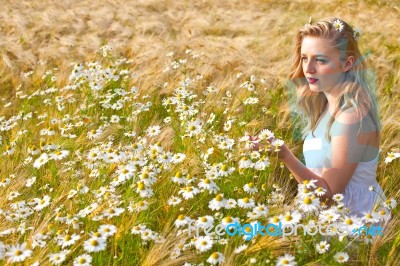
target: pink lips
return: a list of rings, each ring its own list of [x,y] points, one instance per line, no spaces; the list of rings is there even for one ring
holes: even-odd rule
[[[309,83],[311,84],[315,84],[318,80],[319,79],[312,78],[308,78]]]

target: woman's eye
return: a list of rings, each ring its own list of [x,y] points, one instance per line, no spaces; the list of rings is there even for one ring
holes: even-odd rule
[[[325,63],[327,62],[323,59],[316,59],[317,62]]]
[[[306,57],[302,57],[301,60],[301,61],[305,62],[303,61],[307,61],[307,58]]]

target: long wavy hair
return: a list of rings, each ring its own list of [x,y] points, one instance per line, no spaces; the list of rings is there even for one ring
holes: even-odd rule
[[[344,21],[340,20],[344,26],[341,31],[335,29],[334,22],[339,19],[334,17],[330,17],[314,23],[306,24],[297,34],[295,38],[295,48],[292,67],[289,77],[290,81],[295,85],[297,97],[297,106],[299,110],[307,119],[307,126],[302,130],[303,140],[308,132],[312,131],[313,136],[322,114],[326,107],[328,101],[324,93],[311,91],[304,74],[301,59],[301,47],[304,37],[309,36],[326,38],[331,43],[333,47],[338,49],[340,53],[340,58],[343,63],[350,55],[354,57],[355,61],[351,69],[344,73],[344,79],[336,85],[340,87],[340,92],[339,99],[336,103],[334,114],[330,118],[326,132],[326,138],[331,142],[331,137],[330,130],[338,112],[352,108],[363,117],[366,109],[371,117],[376,131],[379,131],[381,126],[379,121],[377,101],[373,90],[366,78],[366,66],[365,61],[359,50],[357,41],[354,35],[353,29]]]

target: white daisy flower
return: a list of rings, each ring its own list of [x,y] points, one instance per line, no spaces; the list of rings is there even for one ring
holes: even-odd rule
[[[178,226],[178,228],[188,224],[188,220],[187,217],[186,217],[182,214],[180,214],[177,219],[176,219],[174,223],[177,228]]]
[[[96,237],[91,237],[83,243],[84,249],[85,251],[90,252],[98,252],[106,249],[106,239],[101,237],[100,238]]]
[[[217,147],[223,150],[232,150],[233,148],[233,146],[235,142],[233,139],[227,138],[222,138],[220,142],[219,142],[217,146],[219,146]]]
[[[237,254],[241,253],[242,252],[248,248],[248,245],[244,244],[241,245],[234,249],[234,253]]]
[[[380,220],[384,221],[388,221],[391,217],[391,214],[389,210],[385,208],[380,208],[376,213]]]
[[[318,196],[322,196],[326,194],[327,190],[321,187],[318,187],[318,188],[314,190],[315,194]]]
[[[7,247],[7,252],[5,252],[5,257],[8,257],[8,262],[11,263],[20,262],[25,261],[26,258],[31,257],[32,253],[32,251],[26,248],[27,244],[25,241],[24,243],[20,244],[11,245]]]
[[[186,155],[182,153],[177,153],[173,155],[171,159],[171,161],[173,164],[177,164],[183,161],[186,157]]]
[[[214,182],[214,181],[208,178],[204,178],[206,179],[201,179],[200,184],[199,182],[198,187],[208,190],[211,193],[217,193],[220,189]]]
[[[117,227],[113,225],[109,224],[103,224],[105,225],[101,225],[98,230],[104,237],[108,237],[114,235],[117,231]]]
[[[245,198],[239,199],[238,198],[238,203],[239,207],[246,208],[244,209],[253,208],[255,206],[255,202],[254,199],[246,197]]]
[[[252,162],[249,158],[245,157],[242,157],[239,162],[239,169],[245,169],[252,168],[254,164]]]
[[[299,211],[295,210],[292,212],[288,211],[284,214],[280,215],[279,218],[282,223],[282,225],[286,225],[289,224],[294,225],[299,223],[302,217],[301,213]]]
[[[260,158],[254,165],[254,169],[257,170],[261,171],[266,169],[270,164],[270,162],[268,158],[264,156]]]
[[[333,24],[334,29],[340,32],[343,30],[344,26],[343,22],[338,19],[334,21]]]
[[[189,137],[195,136],[199,135],[202,131],[202,123],[199,119],[195,119],[197,120],[191,121],[189,122],[186,128],[186,132]]]
[[[34,167],[38,169],[45,164],[50,160],[49,155],[48,157],[47,153],[42,153],[40,157],[36,159],[33,165]]]
[[[147,210],[149,205],[147,201],[146,200],[142,200],[142,201],[135,202],[131,202],[128,207],[129,212],[137,211],[138,212],[145,210]]]
[[[258,138],[261,140],[265,140],[269,139],[274,138],[274,133],[271,131],[267,129],[264,129],[259,133]]]
[[[92,261],[92,257],[90,255],[86,254],[83,254],[75,258],[73,262],[73,266],[90,266]]]
[[[316,250],[317,250],[319,254],[323,254],[327,252],[329,250],[330,244],[329,245],[326,241],[322,241],[317,244],[316,245]]]
[[[239,223],[240,221],[240,219],[236,217],[227,216],[225,217],[221,220],[221,224],[226,225],[237,222]]]
[[[65,261],[66,257],[69,252],[70,251],[63,250],[63,251],[56,253],[49,254],[49,260],[52,264],[56,265],[60,265],[61,264]]]
[[[237,205],[237,204],[236,200],[235,200],[231,198],[226,201],[226,205],[225,208],[227,209],[231,209],[236,207]]]
[[[343,225],[347,226],[347,232],[350,233],[354,233],[353,230],[355,230],[363,226],[363,224],[360,218],[356,216],[344,216],[346,217],[342,218],[342,221],[341,221]]]
[[[182,185],[182,184],[186,184],[187,183],[186,180],[186,176],[181,173],[183,172],[179,171],[171,178],[172,182]]]
[[[168,205],[172,205],[173,206],[177,205],[182,202],[182,199],[178,197],[174,196],[170,196],[172,197],[168,200],[167,204],[168,202]]]
[[[213,265],[219,264],[225,261],[225,258],[223,254],[219,252],[215,252],[213,253],[212,253],[210,257],[207,260],[207,262]]]
[[[33,208],[33,209],[37,211],[41,210],[46,207],[50,204],[50,197],[47,195],[46,195],[41,199],[35,198],[34,200],[37,205]]]
[[[201,236],[196,240],[195,245],[196,249],[200,251],[201,252],[205,252],[211,249],[214,243],[210,236]]]
[[[181,188],[178,193],[178,194],[182,194],[182,197],[187,200],[192,198],[201,191],[197,188],[193,186],[186,186],[188,187]]]
[[[229,166],[225,164],[221,164],[218,172],[219,176],[225,177],[232,173],[235,169],[234,167],[229,167]]]
[[[362,215],[361,220],[365,223],[370,223],[372,224],[377,223],[379,222],[379,218],[377,213],[371,212],[363,212],[363,217]]]
[[[284,254],[284,255],[277,258],[276,266],[287,266],[296,265],[297,263],[295,261],[295,257],[289,254]]]
[[[343,199],[344,198],[343,194],[337,193],[338,194],[334,194],[332,197],[332,198],[335,202],[340,203]]]
[[[385,157],[385,162],[386,164],[391,162],[395,159],[400,158],[400,152],[388,152],[386,159]]]
[[[58,151],[52,154],[50,154],[50,158],[56,160],[61,160],[65,158],[69,155],[70,152],[67,150],[60,150],[62,151]]]
[[[362,33],[361,29],[357,28],[355,28],[353,32],[353,37],[357,40],[361,37]]]
[[[315,183],[318,181],[314,179],[310,180],[304,180],[300,185],[299,183],[299,187],[302,189],[304,188],[311,189],[315,189],[316,187]]]
[[[383,207],[390,209],[394,209],[397,205],[397,201],[395,199],[391,198],[388,199],[384,202],[382,204]]]
[[[340,218],[340,214],[336,213],[336,212],[334,209],[330,208],[331,209],[324,210],[319,213],[319,217],[318,218],[321,223],[325,223],[326,222],[331,223],[335,222]]]
[[[305,212],[310,212],[315,211],[319,208],[320,204],[320,201],[318,197],[311,196],[307,196],[303,198],[298,199],[299,209]]]
[[[28,179],[27,178],[26,185],[24,186],[28,187],[31,187],[36,181],[36,176],[34,176],[32,177]],[[0,185],[1,187],[1,183]]]
[[[251,195],[257,193],[258,191],[257,187],[255,186],[253,182],[249,182],[251,183],[246,184],[243,188],[245,192],[249,193]]]
[[[148,137],[153,137],[159,135],[161,131],[160,128],[161,127],[156,125],[154,126],[150,126],[146,131],[146,133]]]
[[[61,235],[57,236],[56,241],[57,239],[57,244],[61,246],[63,248],[70,246],[75,244],[77,240],[79,240],[81,237],[79,235],[75,234],[69,235],[71,234],[64,234],[66,235]]]
[[[263,216],[267,216],[268,212],[268,209],[266,205],[262,204],[258,204],[258,206],[254,207],[253,211],[257,213],[260,217]]]
[[[269,218],[268,221],[269,223],[277,225],[277,224],[282,221],[280,219],[278,215],[277,217],[276,215],[274,216]]]
[[[340,252],[336,253],[334,257],[337,262],[342,263],[347,262],[349,258],[349,255],[347,253],[343,252]]]
[[[227,201],[227,200],[223,198],[223,194],[219,194],[209,202],[209,208],[212,210],[218,210],[222,208],[226,207]]]
[[[197,219],[196,224],[199,227],[209,227],[213,226],[214,222],[214,218],[211,216],[209,215],[205,215],[207,216],[200,217]]]

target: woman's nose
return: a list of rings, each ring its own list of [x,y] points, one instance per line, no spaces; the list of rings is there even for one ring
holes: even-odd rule
[[[315,68],[313,62],[312,64],[312,60],[309,60],[309,61],[305,63],[304,67],[304,71],[307,73],[315,73]]]

